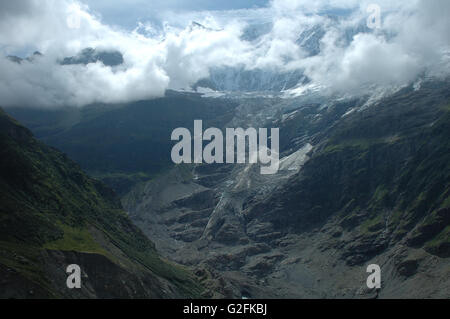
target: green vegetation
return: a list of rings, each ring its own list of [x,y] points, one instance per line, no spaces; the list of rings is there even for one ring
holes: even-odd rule
[[[145,182],[149,181],[153,179],[158,175],[154,174],[147,174],[143,172],[132,173],[122,172],[109,173],[103,172],[88,172],[90,176],[91,176],[101,181],[109,186],[114,189],[119,196],[125,195],[130,189],[139,184]],[[167,170],[165,169],[161,169],[161,173]]]
[[[31,245],[27,245],[16,243],[0,241],[0,264],[12,269],[13,269],[29,280],[37,283],[43,288],[51,293],[51,288],[49,280],[45,277],[40,260],[40,247],[36,247]]]
[[[104,255],[108,257],[108,254],[98,243],[94,241],[91,234],[88,229],[84,228],[76,228],[61,224],[60,226],[64,234],[63,238],[44,244],[43,248],[53,250],[72,251],[76,251],[88,253],[95,253]]]
[[[425,245],[425,249],[433,253],[433,252],[438,254],[443,253],[443,257],[450,257],[448,253],[448,249],[450,245],[450,225],[449,225],[438,235],[436,237],[426,243],[428,244]]]
[[[372,219],[367,220],[360,226],[361,232],[366,233],[372,232],[376,232],[383,228],[384,228],[385,223],[383,214],[378,214]]]
[[[134,226],[128,218],[114,192],[98,181],[90,178],[73,162],[65,155],[35,140],[29,131],[10,118],[0,108],[0,197],[2,204],[0,208],[0,264],[10,268],[47,290],[52,297],[58,295],[57,288],[49,286],[48,274],[44,271],[45,250],[62,251],[102,255],[126,271],[134,275],[137,269],[148,277],[161,278],[154,281],[165,279],[177,288],[179,295],[198,297],[202,289],[188,270],[161,259],[154,246],[139,229]],[[100,240],[93,236],[93,230],[104,238]],[[121,262],[125,257],[126,263]]]
[[[411,240],[411,245],[418,246],[437,240],[441,249],[448,247],[441,243],[448,241],[447,233],[439,234],[449,223],[448,219],[441,216],[427,224],[427,217],[432,216],[441,209],[450,207],[450,101],[448,82],[435,82],[423,87],[420,92],[405,89],[374,106],[360,112],[355,112],[335,122],[334,126],[325,133],[318,133],[316,150],[301,172],[278,197],[269,199],[276,203],[277,207],[283,207],[283,214],[279,213],[276,222],[282,225],[293,225],[298,231],[310,227],[316,227],[334,214],[345,229],[359,228],[361,233],[370,237],[383,230],[395,240],[399,240],[418,226],[420,230]],[[317,129],[317,123],[311,127],[306,124],[304,131]],[[311,214],[318,205],[322,207],[320,214]],[[300,129],[294,130],[295,134],[305,134]],[[286,136],[285,141],[292,141],[292,136]],[[305,113],[299,119],[305,119]]]

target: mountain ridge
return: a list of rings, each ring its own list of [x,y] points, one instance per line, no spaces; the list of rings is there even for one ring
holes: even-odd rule
[[[450,185],[449,166],[450,108],[449,81],[432,81],[424,84],[420,90],[408,87],[367,107],[347,115],[348,110],[363,105],[363,101],[338,102],[327,106],[307,104],[282,113],[268,124],[281,129],[282,160],[294,155],[308,143],[314,147],[301,160],[294,171],[282,171],[266,179],[259,175],[257,165],[201,165],[193,168],[179,167],[174,169],[191,171],[190,177],[173,179],[181,173],[171,172],[140,186],[122,200],[135,224],[152,237],[163,254],[183,264],[202,266],[207,270],[224,276],[232,288],[223,294],[236,298],[391,298],[448,298],[448,274],[450,212],[449,207]],[[382,270],[383,288],[379,292],[366,289],[364,276],[367,264],[379,264]],[[250,112],[243,103],[239,108]],[[235,120],[241,121],[239,111]],[[151,198],[160,198],[156,204]]]
[[[165,298],[200,296],[202,289],[189,270],[162,259],[151,242],[131,222],[123,211],[120,202],[114,193],[102,183],[90,178],[82,172],[79,166],[55,149],[48,147],[33,138],[31,132],[0,110],[0,143],[1,147],[0,182],[2,206],[0,210],[0,269],[2,273],[1,298]],[[65,287],[66,266],[73,263],[81,265],[83,273],[83,289],[71,291]]]

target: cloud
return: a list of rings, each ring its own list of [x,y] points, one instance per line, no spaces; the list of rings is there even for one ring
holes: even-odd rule
[[[109,24],[117,24],[133,29],[138,21],[152,20],[154,22],[160,22],[161,18],[172,12],[182,13],[184,14],[196,11],[206,11],[233,10],[256,7],[266,6],[269,2],[265,0],[234,0],[222,1],[200,0],[192,0],[188,1],[184,0],[127,0],[125,6],[123,0],[83,0],[91,9],[102,13],[102,20]]]
[[[296,60],[291,63],[292,67],[304,69],[305,74],[314,82],[334,92],[364,92],[376,86],[390,87],[403,85],[415,80],[420,74],[435,75],[448,75],[450,71],[448,61],[450,49],[449,22],[448,16],[450,2],[444,0],[398,1],[376,1],[381,9],[382,24],[379,30],[364,30],[368,15],[367,8],[372,1],[359,1],[347,0],[343,1],[329,0],[314,2],[315,6],[309,6],[310,1],[296,0],[276,0],[271,3],[278,15],[297,21],[299,13],[316,14],[334,9],[351,9],[352,14],[336,21],[331,20],[318,22],[326,26],[326,32],[321,41],[321,51],[319,55]]]
[[[136,30],[129,32],[102,24],[96,16],[88,12],[88,8],[79,3],[67,0],[41,1],[39,7],[35,0],[21,1],[17,7],[10,7],[7,21],[3,21],[0,31],[0,39],[7,52],[19,46],[34,46],[45,55],[30,61],[24,61],[20,64],[14,63],[5,57],[0,58],[0,66],[3,71],[0,77],[0,104],[9,105],[55,107],[69,105],[81,106],[96,102],[117,103],[162,96],[167,88],[185,88],[203,77],[207,77],[209,68],[220,60],[222,64],[233,63],[234,57],[245,50],[245,44],[239,40],[240,28],[238,24],[233,24],[221,30],[211,30],[203,28],[172,29],[168,27],[165,33],[154,38],[146,37]],[[74,55],[87,46],[102,50],[119,50],[123,55],[125,61],[123,66],[113,68],[105,66],[100,62],[83,65],[60,65],[59,61],[66,56]],[[19,39],[10,36],[7,25],[19,26]]]
[[[444,0],[378,1],[382,11],[382,27],[378,30],[369,30],[364,26],[368,16],[366,9],[370,1],[342,0],[322,0],[313,2],[302,0],[274,0],[265,8],[212,11],[193,11],[194,7],[184,7],[181,13],[165,11],[160,17],[161,26],[156,26],[154,21],[142,21],[137,28],[131,31],[116,25],[105,24],[100,15],[85,4],[74,0],[19,0],[0,3],[0,46],[3,56],[32,49],[42,52],[43,56],[18,64],[0,56],[0,104],[10,106],[60,107],[67,105],[81,106],[95,102],[118,103],[162,96],[166,89],[186,88],[209,75],[212,68],[227,67],[249,70],[268,70],[282,73],[300,70],[313,82],[333,92],[361,92],[368,87],[402,85],[414,80],[421,74],[436,75],[448,75],[450,45],[448,12],[450,12],[450,2]],[[88,47],[104,50],[119,50],[124,56],[124,65],[109,67],[99,62],[86,65],[60,65],[59,61],[68,56],[73,56]],[[312,35],[307,32],[317,27],[322,30],[321,37],[316,39],[320,52],[314,55],[299,44],[299,36],[306,34],[302,41],[308,43]],[[257,26],[268,22],[271,28],[251,41],[244,40],[242,36],[250,23]],[[138,7],[142,0],[135,0],[126,6],[145,12],[145,7]],[[193,19],[206,26],[188,25]],[[335,12],[338,18],[327,14]]]

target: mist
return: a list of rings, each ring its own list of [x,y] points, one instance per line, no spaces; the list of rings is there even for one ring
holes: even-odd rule
[[[0,106],[10,106],[55,108],[67,106],[81,107],[93,103],[123,103],[163,96],[167,89],[189,89],[201,79],[208,78],[212,68],[237,67],[247,70],[268,70],[282,73],[301,70],[310,82],[322,88],[324,92],[344,94],[360,94],[375,87],[387,87],[407,85],[423,77],[446,77],[450,70],[450,23],[448,18],[450,4],[447,0],[396,1],[395,5],[387,1],[378,1],[381,11],[381,25],[377,30],[365,27],[369,14],[366,7],[372,2],[325,0],[315,1],[312,6],[309,1],[295,0],[284,1],[275,0],[262,7],[212,9],[199,11],[196,7],[183,7],[183,13],[166,7],[157,17],[140,18],[132,29],[108,19],[108,24],[99,13],[85,3],[71,0],[21,0],[0,3]],[[65,57],[74,56],[86,48],[108,51],[115,50],[123,54],[124,64],[117,66],[106,66],[101,62],[63,66],[61,62]],[[315,26],[323,28],[324,33],[320,41],[320,52],[312,55],[298,44],[299,34]],[[270,24],[270,30],[249,41],[243,36],[250,25]],[[18,63],[10,60],[7,55],[30,56],[36,50],[43,55]],[[135,12],[143,11],[142,4],[134,8]],[[116,3],[118,12],[123,4]]]

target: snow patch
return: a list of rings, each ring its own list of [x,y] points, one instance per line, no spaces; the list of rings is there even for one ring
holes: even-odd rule
[[[280,160],[280,170],[297,171],[299,171],[303,166],[309,159],[310,158],[306,155],[313,149],[312,145],[308,143],[302,148],[296,152]]]
[[[217,98],[222,97],[227,94],[222,92],[216,91],[209,88],[202,87],[198,87],[196,91],[202,95],[204,97]]]

